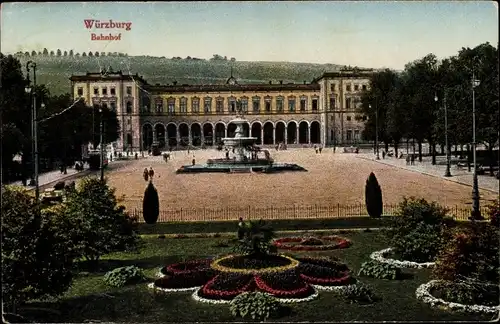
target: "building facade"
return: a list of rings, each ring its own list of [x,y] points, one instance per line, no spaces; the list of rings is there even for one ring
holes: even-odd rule
[[[351,145],[361,141],[361,134],[364,124],[363,119],[356,119],[361,92],[368,89],[371,70],[345,69],[338,72],[325,73],[311,82],[300,84],[295,83],[271,82],[263,84],[241,84],[231,75],[225,84],[205,85],[150,84],[138,75],[124,74],[120,71],[104,73],[88,73],[84,75],[73,75],[70,79],[74,98],[83,98],[88,105],[102,105],[116,111],[121,127],[121,135],[115,145],[118,150],[147,150],[154,141],[162,148],[188,146],[210,146],[219,143],[223,137],[234,137],[235,125],[230,123],[237,113],[236,103],[240,104],[248,123],[245,129],[246,134],[257,138],[257,145],[276,145],[283,142],[291,146],[300,146],[312,144],[331,145]]]

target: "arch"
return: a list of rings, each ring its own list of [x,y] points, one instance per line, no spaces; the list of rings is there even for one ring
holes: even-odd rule
[[[227,137],[234,137],[235,135],[236,128],[236,124],[230,122],[227,126]]]
[[[320,123],[317,121],[312,121],[310,125],[310,133],[311,143],[318,144],[322,143],[321,142],[321,130]]]
[[[217,122],[215,126],[215,144],[217,145],[221,143],[222,143],[222,138],[226,137],[225,132],[226,134],[226,127],[225,123],[221,122]]]
[[[182,146],[187,146],[189,143],[189,128],[187,124],[185,123],[180,123],[178,127],[179,128],[180,142],[179,144]]]
[[[253,122],[251,126],[251,136],[257,138],[257,144],[262,145],[262,135],[261,137],[262,131],[262,124],[259,122]]]
[[[142,147],[144,150],[148,150],[151,146],[153,142],[153,126],[149,123],[147,123],[142,126]]]
[[[168,123],[167,126],[167,138],[168,146],[171,147],[177,146],[177,125],[173,123]]]
[[[250,124],[247,122],[242,125],[243,127],[243,136],[248,137],[250,136]]]
[[[210,123],[204,123],[202,129],[204,140],[204,145],[212,146],[214,142],[214,128],[212,124]]]
[[[191,130],[190,128],[191,134],[191,138],[193,147],[194,146],[201,146],[202,142],[201,144],[202,131],[201,126],[199,123],[195,123],[191,124]]]
[[[276,123],[275,130],[275,144],[282,143],[285,141],[285,129],[286,127],[285,122],[281,121],[279,121]]]
[[[297,144],[298,136],[297,136],[298,131],[297,122],[295,121],[290,121],[287,126],[287,144]]]
[[[250,123],[250,127],[252,128],[254,124],[259,124],[262,128],[263,123],[261,121],[257,120],[254,121]]]
[[[266,144],[274,144],[274,138],[273,134],[274,130],[274,126],[272,122],[266,122],[263,127],[264,131],[264,136],[263,143]]]
[[[309,123],[306,121],[301,121],[299,124],[299,136],[298,141],[299,139],[299,144],[305,144],[309,143]]]
[[[160,123],[156,123],[154,127],[154,138],[158,144],[159,146],[159,148],[164,148],[166,144],[165,141],[165,134],[166,136],[165,128],[164,124]]]

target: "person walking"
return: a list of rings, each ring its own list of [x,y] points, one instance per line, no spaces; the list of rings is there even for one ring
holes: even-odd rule
[[[149,170],[148,174],[149,172],[149,177],[152,182],[152,180],[154,175],[154,171],[151,166]]]
[[[409,165],[410,163],[410,155],[407,155],[406,158],[406,165]]]
[[[242,217],[239,218],[238,229],[238,233],[237,231],[238,236],[238,240],[242,240],[244,238],[245,230],[245,225]]]
[[[384,149],[382,152],[382,156],[384,160],[385,159],[386,153]]]
[[[319,152],[321,155],[323,147],[321,146],[319,146]]]
[[[143,176],[146,182],[147,182],[149,177],[149,173],[147,168],[145,168],[143,172]]]
[[[414,165],[415,160],[415,156],[413,153],[411,156],[411,165]]]

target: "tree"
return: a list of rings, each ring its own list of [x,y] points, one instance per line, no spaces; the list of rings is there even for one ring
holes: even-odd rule
[[[74,51],[71,49],[69,52],[69,56],[74,56]]]
[[[100,56],[104,57],[105,55],[106,57],[106,53],[104,52],[100,52]]]
[[[49,54],[48,50],[46,49],[48,48],[44,48],[43,51],[43,56],[48,56]]]
[[[54,56],[55,55],[54,51],[50,51],[50,56]]]
[[[70,220],[64,218],[57,208],[43,209],[39,218],[35,200],[32,194],[22,188],[6,186],[2,194],[2,284],[4,308],[15,312],[15,308],[32,299],[61,295],[70,287],[72,280],[72,268],[74,259],[77,255],[74,242],[68,236],[68,231],[73,225]]]
[[[74,227],[69,233],[73,241],[79,242],[78,250],[80,254],[90,263],[91,267],[96,267],[101,256],[109,253],[133,249],[138,247],[140,239],[137,233],[137,219],[129,216],[125,211],[124,206],[118,206],[118,201],[115,195],[115,190],[111,188],[103,181],[98,178],[89,178],[82,179],[75,190],[68,193],[65,205],[65,212],[67,217],[73,220]]]
[[[88,54],[89,57],[92,57],[93,55],[92,51],[89,51]]]
[[[86,52],[82,52],[82,56],[85,57],[87,56],[87,53]]]
[[[94,56],[99,57],[99,52],[97,51],[95,51]]]
[[[93,128],[93,143],[95,147],[99,144],[99,136],[94,136],[100,133],[100,122],[102,117],[103,122],[104,134],[103,139],[104,143],[111,143],[115,141],[119,138],[120,134],[120,125],[115,111],[111,111],[110,109],[105,107],[101,107],[102,113],[99,112],[99,107],[94,105],[93,109],[88,109],[88,113],[87,113],[85,118],[89,121],[93,119],[93,127],[90,127],[91,131]]]
[[[24,54],[24,56],[30,57],[28,56],[30,56],[30,52],[28,51],[27,50]]]
[[[37,52],[33,50],[31,53],[31,56],[36,56],[37,54]]]
[[[57,49],[57,50],[56,54],[59,58],[62,54],[60,49]]]
[[[66,56],[64,57],[68,56],[68,52],[65,50],[63,54],[63,56]]]
[[[41,56],[42,56],[42,52],[40,51],[38,51],[38,55]]]
[[[80,56],[80,53],[76,53],[75,56],[78,57]]]
[[[243,238],[237,248],[238,251],[246,254],[247,253],[253,256],[261,256],[270,253],[273,249],[271,242],[274,236],[274,231],[271,226],[261,219],[262,220],[256,221],[249,221],[244,224],[243,231],[244,233]]]
[[[382,193],[381,188],[378,182],[376,177],[373,172],[371,172],[366,182],[365,189],[365,202],[368,213],[372,218],[380,218],[383,212],[383,206]]]
[[[144,219],[147,224],[154,224],[157,222],[159,214],[159,200],[158,193],[151,180],[145,191],[143,201],[143,215]]]

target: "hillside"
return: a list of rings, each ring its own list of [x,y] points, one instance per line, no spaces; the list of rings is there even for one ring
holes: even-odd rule
[[[282,79],[284,83],[291,82],[301,83],[305,81],[309,82],[314,78],[327,71],[337,71],[342,66],[333,64],[317,64],[282,62],[257,62],[243,61],[239,62],[202,60],[172,59],[155,57],[135,56],[76,57],[38,56],[32,57],[20,56],[19,59],[23,67],[28,60],[33,60],[37,65],[37,83],[46,84],[52,94],[59,94],[70,91],[70,83],[68,78],[73,74],[83,74],[87,72],[98,72],[102,68],[112,67],[114,71],[121,70],[125,73],[137,73],[142,76],[151,84],[166,84],[176,81],[180,84],[211,84],[224,83],[230,75],[231,65],[233,66],[233,74],[240,83],[266,83],[270,81],[277,82]]]

